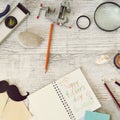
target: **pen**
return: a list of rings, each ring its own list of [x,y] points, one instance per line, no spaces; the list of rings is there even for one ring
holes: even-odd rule
[[[106,83],[104,83],[104,85],[110,94],[114,101],[118,107],[119,109],[120,107],[120,105],[116,98],[114,96],[110,89]]]
[[[115,83],[116,84],[119,86],[120,86],[120,82],[119,84],[116,80]]]
[[[48,42],[48,46],[47,50],[46,57],[45,70],[45,74],[47,72],[49,61],[50,53],[50,49],[52,38],[52,36],[54,24],[52,24],[54,23],[50,24],[50,29]]]

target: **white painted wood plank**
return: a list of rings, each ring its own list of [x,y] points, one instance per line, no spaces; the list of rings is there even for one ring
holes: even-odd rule
[[[31,93],[50,83],[51,82],[56,80],[68,73],[81,66],[82,66],[85,73],[88,79],[88,80],[95,92],[100,101],[105,101],[111,99],[110,95],[108,93],[104,87],[101,81],[104,77],[110,80],[116,78],[120,80],[119,72],[113,67],[109,63],[101,66],[97,66],[94,64],[96,56],[110,50],[119,50],[120,46],[119,40],[120,36],[119,30],[114,32],[109,33],[102,31],[96,27],[93,18],[94,11],[97,6],[101,3],[108,0],[73,0],[73,4],[72,8],[74,12],[73,22],[74,22],[72,29],[68,29],[55,26],[54,31],[51,49],[51,53],[49,67],[47,74],[44,73],[45,56],[47,47],[47,43],[49,30],[49,26],[50,22],[44,18],[43,13],[40,20],[36,20],[36,15],[39,10],[39,6],[40,0],[22,0],[22,1],[31,11],[31,16],[5,41],[0,47],[0,80],[9,79],[10,83],[15,84],[24,92],[28,91]],[[22,31],[26,31],[26,29],[31,30],[31,27],[37,33],[41,35],[45,39],[39,48],[33,49],[26,49],[21,46],[18,41],[18,34]],[[78,16],[83,14],[88,15],[92,21],[90,28],[84,31],[78,29],[75,24],[75,21]],[[115,94],[119,100],[120,99],[120,95],[118,94],[120,89],[114,85],[110,87],[115,91]],[[20,0],[13,0],[12,3],[15,6]],[[6,0],[1,2],[6,6]],[[120,0],[113,0],[115,1],[120,4]],[[52,0],[47,0],[50,2]],[[57,4],[58,0],[56,0]]]

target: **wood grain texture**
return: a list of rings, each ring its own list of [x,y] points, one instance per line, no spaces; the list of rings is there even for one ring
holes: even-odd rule
[[[18,28],[14,32],[14,33],[10,35],[4,43],[0,45],[0,80],[6,79],[10,81],[10,83],[15,84],[20,88],[24,94],[27,90],[31,93],[36,91],[42,87],[70,72],[81,66],[89,82],[96,94],[100,102],[112,99],[104,87],[101,81],[104,77],[109,82],[116,78],[116,79],[120,80],[119,72],[112,64],[112,60],[104,65],[95,65],[95,61],[98,56],[106,52],[119,50],[120,46],[120,31],[118,30],[114,32],[110,32],[110,33],[102,31],[96,27],[93,18],[94,12],[97,6],[101,3],[108,0],[73,0],[72,9],[72,15],[71,20],[73,24],[73,28],[69,29],[56,26],[54,27],[53,38],[51,48],[51,53],[49,67],[47,74],[44,73],[45,56],[47,47],[47,43],[49,32],[49,28],[50,22],[44,17],[43,13],[38,21],[36,18],[37,14],[38,14],[40,1],[38,0],[11,0],[12,7],[16,5],[19,1],[23,3],[29,10],[30,8],[31,13],[30,17]],[[21,46],[18,41],[18,35],[21,31],[33,31],[45,39],[44,40],[41,45],[41,46],[35,49],[26,49]],[[75,26],[75,21],[77,17],[83,14],[89,16],[92,22],[90,28],[86,30],[80,30]],[[120,88],[116,86],[112,82],[111,88],[112,88],[117,98],[120,100]],[[0,3],[3,7],[9,2],[6,0],[2,0]],[[53,1],[60,2],[57,0],[48,0],[50,3]],[[113,0],[115,1],[120,4],[120,0]],[[47,0],[43,0],[46,4]]]

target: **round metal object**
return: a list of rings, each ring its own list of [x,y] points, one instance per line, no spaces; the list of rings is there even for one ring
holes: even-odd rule
[[[76,21],[76,24],[79,29],[84,29],[82,30],[89,28],[91,24],[91,22],[90,18],[84,15],[80,16],[79,16]]]

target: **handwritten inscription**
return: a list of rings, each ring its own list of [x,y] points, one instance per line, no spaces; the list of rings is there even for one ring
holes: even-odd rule
[[[64,92],[69,101],[70,101],[75,104],[73,105],[75,106],[73,106],[76,112],[83,108],[88,106],[93,102],[94,102],[93,98],[92,97],[91,91],[87,88],[86,84],[81,82],[80,80],[70,80],[70,78],[66,78],[62,80],[61,80],[59,84]]]
[[[72,81],[67,78],[65,78],[65,79],[60,82],[62,83],[60,83],[62,87],[65,91],[66,96],[69,98],[74,98],[72,99],[76,102],[82,100],[86,97],[88,98],[86,99],[90,98],[91,99],[90,91],[88,91],[85,85],[83,84],[85,83],[80,83],[80,80],[75,80],[71,82]]]

